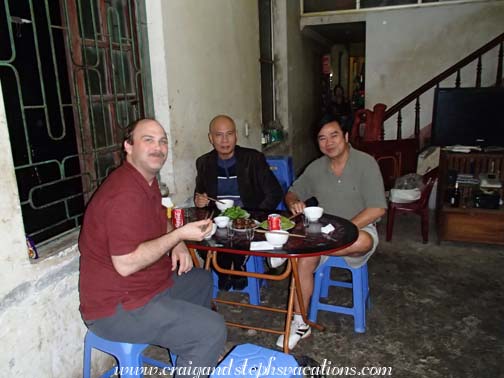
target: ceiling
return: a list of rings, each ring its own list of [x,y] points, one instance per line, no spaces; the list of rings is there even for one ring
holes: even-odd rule
[[[305,29],[309,29],[311,35],[314,32],[326,40],[326,43],[332,45],[337,44],[361,43],[365,42],[365,22],[354,22],[350,23],[343,23],[319,25],[314,25],[306,26]]]

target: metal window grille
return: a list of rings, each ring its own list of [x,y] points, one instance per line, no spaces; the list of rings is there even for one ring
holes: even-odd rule
[[[111,170],[120,163],[122,138],[126,126],[135,119],[145,116],[143,83],[146,75],[141,57],[139,44],[143,14],[139,9],[144,4],[137,0],[4,0],[0,8],[0,74],[25,230],[36,243],[49,240],[74,229],[80,225],[86,201]]]
[[[275,94],[274,89],[274,67],[272,21],[272,7],[271,0],[259,0],[259,26],[261,77],[261,88],[262,122],[264,126],[268,126],[271,122],[275,120],[275,103],[274,98]]]

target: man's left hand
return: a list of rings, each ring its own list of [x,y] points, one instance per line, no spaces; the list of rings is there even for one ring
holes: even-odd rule
[[[193,262],[190,253],[186,250],[180,250],[175,248],[171,253],[172,267],[172,271],[175,271],[177,268],[177,263],[179,267],[177,273],[179,275],[189,272],[193,267]]]

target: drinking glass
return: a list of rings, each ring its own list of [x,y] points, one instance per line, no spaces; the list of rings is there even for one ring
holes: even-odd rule
[[[249,241],[253,240],[254,238],[255,229],[252,227],[248,227],[245,229],[246,239]]]
[[[309,226],[309,222],[310,224],[308,217],[307,218],[304,214],[302,217],[303,217],[303,224],[305,228],[308,228]]]
[[[228,239],[233,239],[233,238],[235,234],[235,229],[233,227],[233,223],[231,220],[228,224],[227,229],[227,233]]]

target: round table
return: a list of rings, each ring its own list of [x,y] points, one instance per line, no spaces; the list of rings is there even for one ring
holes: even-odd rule
[[[308,320],[304,308],[298,272],[298,259],[303,257],[327,255],[345,248],[354,243],[358,236],[358,229],[353,223],[340,217],[328,214],[324,214],[317,222],[310,223],[308,227],[303,226],[302,215],[291,220],[297,224],[288,232],[292,235],[298,235],[299,237],[291,236],[281,249],[267,250],[250,250],[250,241],[246,240],[245,232],[237,231],[232,238],[228,238],[227,228],[218,229],[210,239],[199,242],[185,241],[189,248],[209,251],[205,266],[208,270],[211,264],[219,272],[241,276],[248,276],[272,280],[281,280],[291,276],[291,281],[289,293],[287,310],[279,309],[236,302],[217,300],[222,303],[286,313],[285,327],[282,332],[265,328],[260,328],[234,323],[228,323],[229,325],[280,334],[284,334],[284,352],[288,354],[288,336],[290,332],[290,320],[293,314],[294,296],[298,299],[305,322],[318,329],[323,329],[323,327]],[[288,257],[288,263],[284,273],[277,275],[264,273],[244,272],[224,269],[218,266],[216,256],[220,252],[268,257]],[[192,221],[204,219],[212,213],[206,208],[190,208],[185,210],[185,221]],[[264,221],[271,212],[248,210],[252,218],[260,222]],[[321,233],[321,228],[331,223],[335,230],[327,234]],[[265,241],[264,233],[255,232],[253,241]],[[278,212],[286,217],[291,214]]]

